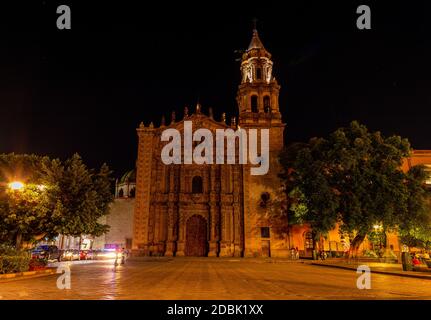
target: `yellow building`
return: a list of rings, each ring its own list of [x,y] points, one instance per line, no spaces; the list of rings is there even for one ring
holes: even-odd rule
[[[338,231],[338,227],[333,230],[331,230],[326,238],[322,237],[315,248],[313,246],[312,236],[310,227],[306,225],[300,225],[292,227],[290,234],[289,242],[292,247],[298,248],[301,257],[312,257],[312,250],[324,250],[328,252],[332,252],[340,256],[346,251],[348,250],[348,240],[343,238]],[[431,150],[413,150],[410,157],[405,159],[402,165],[402,170],[406,172],[412,167],[418,165],[423,165],[427,168],[429,168],[430,178],[427,182],[427,184],[431,185]],[[393,233],[388,233],[382,237],[383,239],[382,246],[387,249],[389,249],[399,258],[401,250],[401,246],[397,234]],[[364,252],[372,250],[376,245],[366,238],[359,248],[358,255],[363,255]],[[377,232],[380,232],[380,226],[375,226]]]

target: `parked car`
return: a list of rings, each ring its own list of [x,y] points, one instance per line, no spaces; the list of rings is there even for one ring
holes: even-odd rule
[[[81,250],[80,253],[80,260],[92,260],[94,255],[92,250]]]
[[[48,261],[61,261],[63,254],[62,250],[58,249],[58,247],[54,245],[41,245],[32,250],[32,258],[37,259],[45,259]]]
[[[62,256],[62,260],[70,261],[79,260],[79,252],[80,251],[71,249],[69,250],[65,250]]]

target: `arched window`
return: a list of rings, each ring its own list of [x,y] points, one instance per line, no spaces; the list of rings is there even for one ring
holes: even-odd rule
[[[263,99],[264,108],[264,112],[267,113],[269,113],[271,110],[270,98],[269,96],[265,96]]]
[[[135,196],[136,190],[134,186],[133,189],[132,187],[129,193],[129,197],[134,198]]]
[[[262,72],[261,68],[257,68],[256,71],[256,78],[257,80],[261,80],[262,78]]]
[[[258,97],[256,95],[252,95],[254,96],[251,96],[251,110],[253,113],[257,113],[258,111]]]
[[[199,194],[199,193],[203,193],[203,182],[201,177],[199,176],[194,176],[192,180],[192,193]]]
[[[123,189],[120,189],[118,193],[118,197],[120,197],[120,198],[124,197],[124,193]]]

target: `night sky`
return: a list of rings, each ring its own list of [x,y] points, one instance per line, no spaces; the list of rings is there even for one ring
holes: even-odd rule
[[[185,105],[193,110],[198,100],[205,111],[212,106],[217,119],[225,111],[229,117],[237,112],[235,98],[240,76],[237,50],[247,48],[251,38],[254,16],[258,19],[257,25],[262,42],[273,55],[275,75],[281,85],[280,104],[286,127],[286,142],[305,141],[311,137],[324,135],[357,119],[373,130],[380,130],[387,135],[395,133],[408,138],[415,149],[431,149],[431,63],[430,10],[421,2],[388,3],[378,8],[372,1],[332,4],[322,1],[317,5],[302,1],[291,5],[289,1],[266,2],[197,2],[186,5],[182,2],[160,2],[138,6],[133,2],[95,3],[90,7],[86,1],[33,1],[32,6],[19,3],[19,7],[1,7],[0,15],[0,152],[36,153],[64,159],[77,151],[91,167],[97,167],[106,161],[119,177],[125,170],[134,167],[137,145],[136,128],[142,120],[147,126],[151,120],[158,125],[163,114],[168,120],[173,109],[180,118]],[[61,4],[69,4],[72,12],[72,30],[56,30],[56,7]],[[372,12],[372,30],[357,30],[356,25],[356,7],[360,4],[369,4]]]

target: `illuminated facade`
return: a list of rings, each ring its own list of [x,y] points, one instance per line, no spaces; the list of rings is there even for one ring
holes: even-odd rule
[[[227,125],[225,113],[220,121],[215,120],[210,108],[206,116],[198,103],[193,114],[185,107],[183,118],[177,121],[174,111],[168,126],[163,118],[160,127],[155,127],[152,122],[146,127],[142,122],[137,131],[139,139],[138,148],[136,194],[136,202],[133,221],[133,252],[138,255],[173,256],[258,256],[291,257],[291,248],[297,248],[301,257],[311,257],[313,250],[323,250],[337,256],[341,256],[349,249],[349,241],[341,236],[337,227],[315,243],[312,237],[312,231],[306,224],[290,226],[286,234],[276,234],[264,218],[266,210],[265,204],[280,186],[278,175],[280,167],[277,161],[277,154],[283,147],[283,134],[285,125],[282,121],[279,104],[279,94],[280,88],[273,74],[273,64],[270,53],[266,50],[259,38],[257,31],[253,29],[253,35],[248,49],[243,53],[241,61],[241,82],[237,90],[238,122],[233,116]],[[261,176],[250,175],[250,165],[232,164],[177,164],[165,165],[161,159],[161,151],[166,142],[161,142],[161,133],[170,127],[184,133],[184,123],[191,120],[194,129],[204,128],[209,129],[213,134],[216,129],[269,129],[270,168],[268,174]],[[431,169],[431,151],[416,151],[403,164],[402,169],[406,171],[413,165],[424,164]],[[392,258],[400,255],[400,243],[396,234],[385,234],[379,245],[386,248]],[[366,238],[359,249],[359,254],[375,249],[375,243]]]
[[[173,112],[169,126],[163,119],[160,127],[140,125],[137,131],[139,139],[137,169],[136,203],[134,219],[133,247],[136,254],[148,255],[183,256],[288,256],[288,245],[285,238],[279,239],[269,232],[269,227],[259,219],[262,200],[273,191],[274,186],[280,185],[277,175],[279,166],[276,162],[276,155],[283,147],[283,136],[284,126],[279,108],[278,99],[280,87],[272,74],[271,55],[264,47],[255,29],[250,44],[243,55],[241,65],[242,80],[238,89],[237,100],[239,111],[238,123],[233,116],[227,125],[224,113],[220,121],[215,120],[210,109],[207,115],[203,113],[199,104],[192,115],[186,107],[182,120],[177,121]],[[184,120],[191,121],[194,129],[207,128],[214,134],[215,129],[269,129],[270,172],[262,176],[251,176],[250,165],[232,164],[177,164],[165,165],[161,160],[161,151],[166,142],[161,142],[161,135],[164,130],[171,128],[184,132]]]

